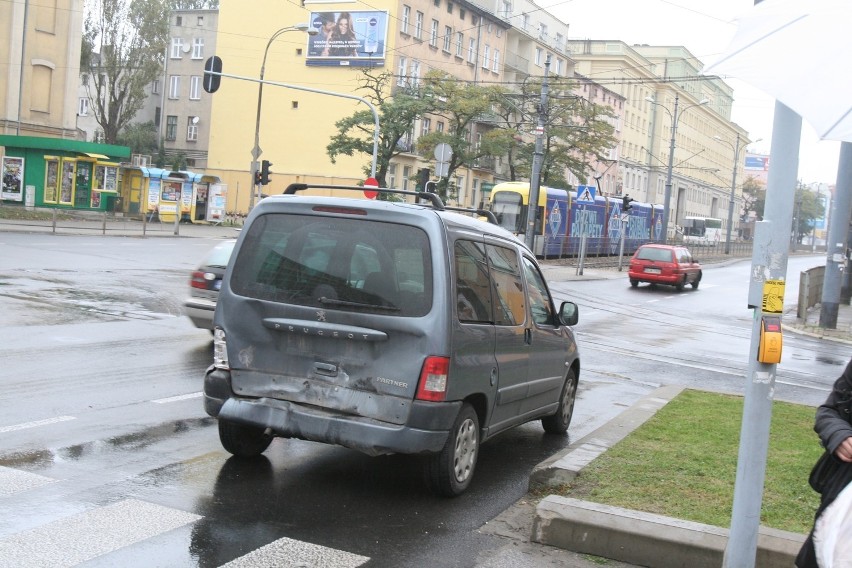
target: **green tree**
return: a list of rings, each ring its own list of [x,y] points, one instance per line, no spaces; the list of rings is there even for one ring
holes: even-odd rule
[[[161,75],[164,55],[169,35],[169,3],[165,0],[96,0],[87,4],[87,15],[85,19],[81,60],[82,70],[90,74],[87,90],[94,116],[103,131],[106,143],[116,143],[120,132],[131,122],[143,105],[147,97],[145,88]]]
[[[391,92],[390,86],[395,79],[394,75],[386,71],[376,74],[370,69],[362,71],[359,79],[361,96],[372,103],[379,113],[379,133],[375,176],[381,187],[387,187],[386,179],[391,159],[404,151],[405,147],[399,143],[411,132],[415,119],[429,106],[417,90],[408,88]],[[337,132],[331,139],[326,148],[327,154],[333,164],[340,155],[352,156],[356,154],[365,154],[371,158],[364,168],[364,172],[367,176],[371,171],[375,126],[374,115],[370,109],[357,111],[353,114],[336,122]]]
[[[557,78],[548,82],[549,91],[544,119],[544,137],[542,141],[542,158],[540,182],[547,185],[567,187],[566,172],[570,172],[579,179],[586,179],[592,163],[606,161],[610,150],[617,144],[612,123],[615,114],[609,107],[592,103],[572,94],[576,84],[572,82]],[[535,147],[535,131],[539,121],[538,108],[541,102],[542,79],[524,81],[519,93],[508,93],[501,102],[498,113],[504,126],[518,132],[509,155],[511,179],[531,176]]]
[[[793,235],[796,243],[802,243],[805,236],[810,234],[813,230],[816,220],[822,218],[825,212],[823,204],[818,198],[818,195],[801,184],[796,189],[796,213],[793,220]]]
[[[130,147],[132,152],[136,154],[147,154],[152,155],[156,153],[158,149],[158,130],[153,121],[149,121],[145,123],[131,123],[124,128],[119,135],[117,143],[121,145]]]
[[[447,173],[438,184],[438,194],[444,200],[455,197],[453,187],[449,182],[457,169],[464,166],[475,167],[481,159],[505,155],[514,142],[514,133],[508,129],[495,127],[493,108],[504,96],[506,90],[496,85],[473,85],[459,80],[442,71],[434,70],[426,74],[423,81],[424,97],[433,102],[428,114],[442,118],[447,126],[443,132],[433,131],[420,136],[417,141],[417,150],[421,155],[432,156],[436,145],[443,143],[449,144],[452,150]]]
[[[219,9],[219,0],[171,0],[171,9],[176,10],[203,9]]]
[[[757,219],[762,221],[764,211],[766,196],[766,190],[765,183],[761,180],[753,176],[748,176],[742,184],[742,188],[744,203],[743,210],[745,215],[754,212]]]

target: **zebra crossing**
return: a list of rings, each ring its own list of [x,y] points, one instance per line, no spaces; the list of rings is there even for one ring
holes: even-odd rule
[[[197,514],[133,498],[126,498],[115,502],[81,511],[0,539],[0,568],[70,568],[191,524],[205,518]],[[369,558],[347,552],[284,537],[256,549],[223,565],[228,568],[259,568],[264,567],[289,568],[320,566],[334,568],[356,568],[367,562]],[[0,500],[40,488],[58,481],[44,476],[0,466]]]

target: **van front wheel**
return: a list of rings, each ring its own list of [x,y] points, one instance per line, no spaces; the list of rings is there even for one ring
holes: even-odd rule
[[[578,381],[576,376],[573,370],[569,370],[567,374],[565,383],[562,390],[557,410],[553,415],[542,418],[541,421],[545,432],[552,434],[565,434],[567,431],[572,420]]]
[[[430,456],[427,466],[427,476],[434,492],[442,496],[453,497],[459,495],[465,491],[471,482],[477,461],[480,439],[479,418],[471,405],[465,403],[462,407],[451,430],[444,447],[440,453]]]
[[[263,453],[271,443],[273,436],[265,433],[263,429],[219,419],[218,424],[220,441],[225,450],[236,456],[246,458],[255,457]]]

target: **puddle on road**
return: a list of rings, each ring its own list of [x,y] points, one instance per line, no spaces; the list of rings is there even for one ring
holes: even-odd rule
[[[69,271],[16,271],[0,276],[0,304],[6,325],[32,325],[119,321],[126,320],[150,320],[181,316],[183,312],[183,300],[188,279],[184,271],[153,272],[146,270],[124,272],[120,280],[111,272],[108,278],[98,277],[104,275],[92,274],[83,275]]]

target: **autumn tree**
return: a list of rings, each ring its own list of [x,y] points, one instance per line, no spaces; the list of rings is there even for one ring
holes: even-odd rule
[[[400,143],[412,129],[416,118],[423,113],[427,105],[417,89],[408,87],[391,90],[390,86],[395,79],[392,73],[385,72],[375,73],[369,69],[362,71],[359,81],[358,93],[376,107],[379,117],[379,133],[375,175],[380,187],[387,187],[386,180],[391,160],[405,150]],[[368,109],[357,111],[353,114],[336,122],[337,133],[333,135],[325,150],[333,164],[340,155],[351,156],[362,153],[372,158],[374,143],[375,122],[373,112]],[[364,173],[369,174],[371,170],[371,162],[364,166]]]
[[[423,95],[432,103],[428,113],[433,118],[442,120],[446,126],[443,131],[434,131],[421,135],[417,141],[417,151],[424,156],[432,156],[436,145],[443,143],[449,144],[452,151],[446,174],[438,184],[438,194],[444,200],[455,197],[455,188],[449,183],[458,167],[475,167],[481,159],[505,155],[513,143],[513,132],[493,125],[493,108],[505,93],[505,88],[493,85],[479,85],[459,80],[442,71],[432,70],[423,78]]]
[[[129,124],[143,106],[147,96],[145,88],[161,76],[165,51],[169,36],[169,13],[170,3],[165,0],[99,0],[87,4],[87,14],[84,25],[81,65],[83,72],[90,74],[86,87],[94,117],[103,130],[105,142],[115,144],[118,139],[119,132]]]

